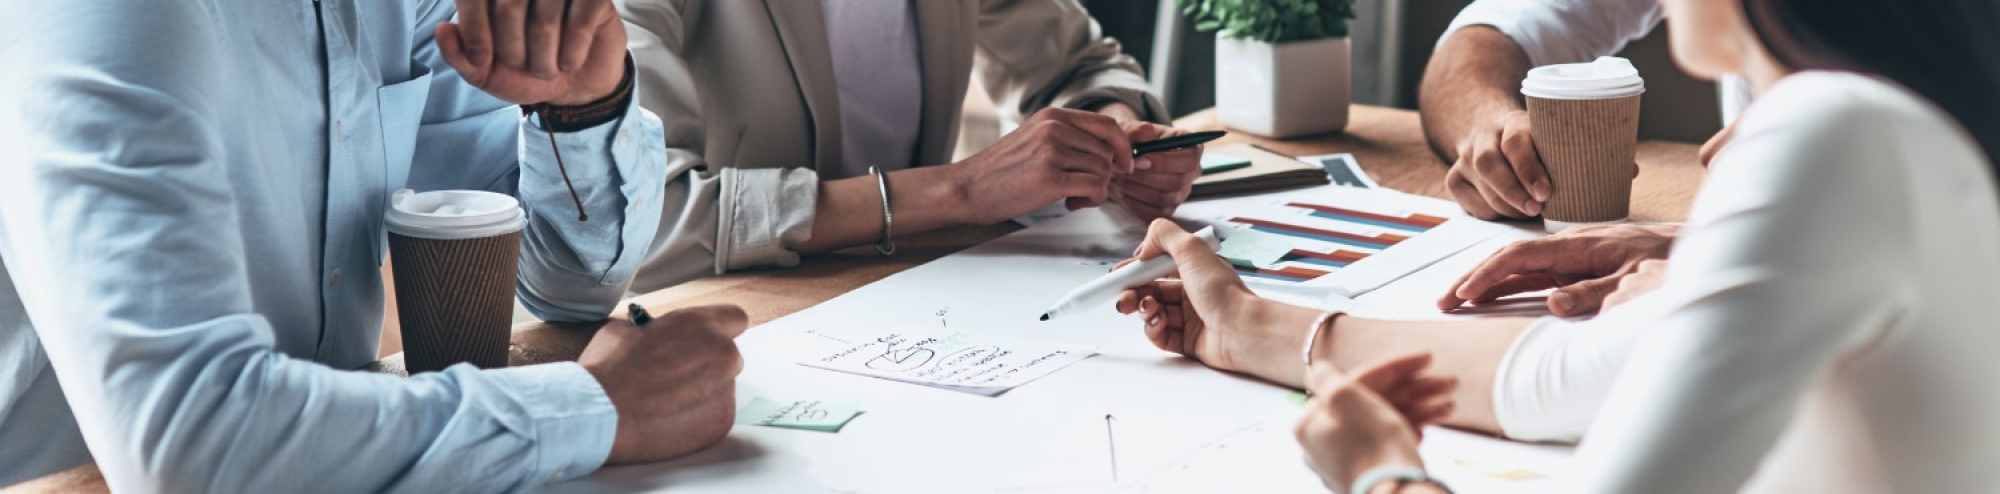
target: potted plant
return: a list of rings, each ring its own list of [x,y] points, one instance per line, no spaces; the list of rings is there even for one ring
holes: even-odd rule
[[[1354,18],[1353,0],[1185,0],[1183,10],[1201,31],[1218,31],[1216,50],[1217,121],[1227,127],[1276,139],[1343,130],[1346,125],[1351,95],[1348,21]]]

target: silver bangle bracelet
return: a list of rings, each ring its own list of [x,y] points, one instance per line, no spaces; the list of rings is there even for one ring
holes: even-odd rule
[[[1351,299],[1339,296],[1331,296],[1322,302],[1324,311],[1316,317],[1308,328],[1301,354],[1301,360],[1305,367],[1305,375],[1301,382],[1310,386],[1310,377],[1313,360],[1313,350],[1322,333],[1332,331],[1331,326],[1335,318],[1345,314],[1355,306],[1355,302]]]
[[[893,222],[891,196],[885,173],[875,166],[870,166],[867,171],[876,178],[882,202],[882,213],[884,223],[882,229],[881,240],[874,246],[878,253],[885,257],[893,254],[896,249],[892,240]]]
[[[1309,375],[1313,363],[1312,352],[1321,333],[1325,332],[1331,319],[1343,313],[1339,311],[1326,311],[1317,316],[1307,329],[1304,345],[1301,351],[1301,359]]]

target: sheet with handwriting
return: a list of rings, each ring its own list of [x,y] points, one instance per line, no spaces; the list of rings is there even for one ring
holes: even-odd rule
[[[807,366],[988,396],[996,396],[1094,355],[1094,348],[1049,343],[1026,339],[995,336],[993,330],[983,334],[940,328],[907,328],[892,330],[865,331],[819,330],[813,333],[818,337],[845,343],[834,352],[805,359],[798,363]]]

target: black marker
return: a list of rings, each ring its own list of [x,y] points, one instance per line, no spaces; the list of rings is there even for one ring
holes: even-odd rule
[[[1196,146],[1228,135],[1226,131],[1212,131],[1196,132],[1184,135],[1137,143],[1133,143],[1133,156],[1137,157],[1146,154],[1161,152]]]
[[[629,314],[629,318],[632,323],[637,326],[643,327],[650,323],[652,316],[640,305],[636,303],[632,303],[628,305]]]

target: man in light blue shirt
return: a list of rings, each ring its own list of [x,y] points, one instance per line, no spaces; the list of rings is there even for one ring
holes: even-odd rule
[[[575,0],[565,21],[560,0],[505,0],[489,15],[482,0],[457,23],[449,0],[393,2],[238,0],[177,0],[161,2],[5,2],[0,11],[0,135],[6,135],[0,157],[0,487],[95,460],[113,489],[138,491],[265,492],[299,490],[502,492],[580,476],[608,461],[658,460],[701,448],[727,434],[737,356],[730,338],[744,326],[740,311],[713,308],[663,316],[646,331],[612,322],[573,363],[484,371],[463,365],[406,379],[351,371],[373,359],[383,311],[384,208],[393,189],[485,189],[515,194],[528,210],[518,285],[520,301],[545,320],[602,320],[619,299],[657,229],[667,171],[660,121],[634,104],[622,27],[606,0]],[[550,148],[552,134],[588,221],[581,220]],[[516,103],[545,110],[526,118]]]

